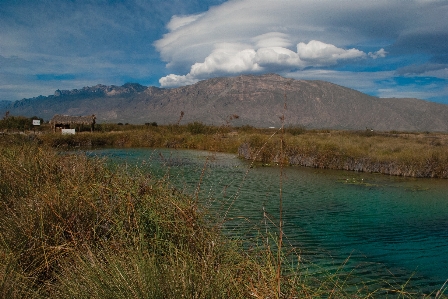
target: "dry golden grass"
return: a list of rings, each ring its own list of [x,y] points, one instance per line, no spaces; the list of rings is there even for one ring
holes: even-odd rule
[[[362,132],[332,131],[324,132],[310,131],[299,135],[286,134],[283,138],[286,154],[286,163],[293,165],[303,165],[312,167],[377,172],[388,174],[419,177],[431,177],[448,178],[448,134],[417,134],[401,133],[401,134]],[[267,135],[254,134],[246,137],[245,142],[250,148],[246,153],[246,158],[253,158],[260,148],[262,149],[256,159],[265,163],[279,162],[280,142],[281,137],[277,135],[271,138]]]
[[[281,252],[282,272],[277,276],[279,265],[275,248],[266,246],[265,239],[270,237],[274,245],[278,239],[273,231],[266,234],[259,232],[253,240],[244,240],[252,244],[249,248],[224,236],[212,220],[217,218],[200,207],[195,197],[177,191],[164,178],[157,179],[136,169],[107,168],[103,160],[90,159],[81,154],[64,154],[16,136],[7,136],[0,140],[0,280],[0,298],[373,298],[382,290],[370,290],[363,285],[347,285],[345,278],[337,273],[329,273],[320,277],[310,277],[301,271],[300,264],[292,265],[288,261],[301,258],[291,247]],[[265,135],[249,135],[253,139],[261,138],[263,143]],[[413,295],[402,292],[404,298],[413,298]],[[242,138],[238,135],[224,138]],[[438,298],[443,298],[443,290]],[[280,294],[277,288],[280,281]],[[216,146],[212,139],[211,145]]]
[[[233,128],[229,126],[216,127],[208,126],[198,123],[194,123],[182,126],[176,125],[154,127],[150,126],[133,126],[122,131],[100,132],[91,133],[85,132],[71,136],[56,134],[41,134],[38,138],[44,143],[57,148],[88,146],[177,148],[206,150],[233,153],[237,153],[242,145],[249,145],[250,151],[241,156],[250,159],[255,159],[264,163],[272,165],[279,162],[280,145],[283,140],[286,164],[325,168],[373,172],[404,176],[448,178],[448,134],[436,133],[411,133],[389,132],[353,131],[309,130],[291,127],[284,129],[286,133],[281,136],[279,129],[258,129],[250,127]],[[260,151],[256,158],[254,154]]]

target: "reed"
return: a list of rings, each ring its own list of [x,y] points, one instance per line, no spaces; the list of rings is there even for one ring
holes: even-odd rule
[[[106,166],[106,160],[88,158],[81,153],[62,153],[27,139],[6,136],[0,143],[0,236],[0,298],[240,298],[373,298],[376,292],[361,285],[353,289],[346,286],[346,277],[337,273],[329,273],[320,278],[309,276],[303,270],[299,254],[286,245],[278,252],[278,235],[269,228],[266,233],[260,230],[249,240],[231,239],[221,232],[216,222],[221,217],[206,209],[194,197],[174,188],[165,177],[157,178],[137,167]],[[443,291],[438,298],[443,298]]]
[[[27,143],[2,147],[0,151],[0,162],[2,166],[0,173],[0,253],[2,257],[0,267],[1,297],[6,298],[82,298],[175,298],[180,297],[203,298],[246,298],[249,291],[246,284],[250,281],[253,288],[259,289],[258,284],[264,282],[257,277],[269,270],[262,267],[244,253],[236,242],[224,238],[206,219],[198,207],[195,199],[176,190],[163,179],[158,180],[137,170],[105,169],[103,160],[92,160],[81,154],[62,155],[48,148]]]
[[[448,136],[444,134],[413,134],[405,133],[401,134],[352,132],[339,131],[323,132],[309,132],[298,135],[292,135],[284,137],[286,161],[291,165],[299,165],[318,168],[340,169],[357,171],[382,173],[386,174],[416,177],[427,177],[448,178]],[[266,164],[279,162],[280,144],[279,137],[270,139],[256,160]],[[244,147],[240,147],[240,155],[248,159],[252,159],[255,152],[260,148],[260,144],[266,141],[268,137],[261,135],[254,135],[246,138]]]
[[[448,135],[439,133],[384,132],[356,131],[305,130],[301,127],[286,127],[282,139],[285,163],[291,165],[298,165],[321,168],[341,169],[358,171],[373,172],[404,176],[448,178]],[[83,147],[143,147],[193,149],[207,150],[234,153],[240,152],[241,157],[252,159],[254,155],[263,144],[263,149],[257,157],[257,161],[267,164],[273,165],[278,162],[280,155],[280,135],[270,137],[277,129],[259,129],[248,126],[233,128],[227,125],[219,127],[209,126],[199,123],[183,125],[153,126],[113,126],[109,128],[125,128],[121,131],[107,130],[91,133],[85,132],[75,135],[41,134],[36,137],[43,143],[58,148]]]

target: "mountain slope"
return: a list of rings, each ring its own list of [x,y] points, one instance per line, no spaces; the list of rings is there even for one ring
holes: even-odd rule
[[[373,97],[354,90],[327,82],[287,79],[275,74],[258,76],[251,75],[225,78],[215,78],[201,81],[193,85],[170,89],[164,89],[153,87],[145,87],[138,84],[126,84],[120,87],[100,85],[84,88],[80,90],[64,91],[57,90],[53,96],[33,98],[17,101],[4,108],[14,115],[39,116],[49,120],[54,114],[83,115],[96,114],[98,122],[124,122],[135,123],[156,122],[160,124],[176,123],[182,110],[185,113],[181,123],[196,121],[218,125],[225,124],[231,115],[238,115],[239,119],[232,121],[233,126],[247,124],[260,127],[279,127],[281,123],[280,116],[285,115],[285,125],[300,125],[311,128],[361,129],[370,128],[377,130],[424,131],[448,131],[448,105],[439,104],[416,99],[385,99]]]

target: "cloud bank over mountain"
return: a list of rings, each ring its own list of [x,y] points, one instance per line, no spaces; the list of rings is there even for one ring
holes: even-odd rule
[[[229,76],[244,73],[262,73],[275,72],[295,78],[316,79],[316,70],[327,71],[345,78],[347,73],[354,72],[356,77],[379,77],[379,81],[369,84],[377,88],[369,94],[381,95],[380,90],[402,89],[393,77],[405,76],[411,78],[406,86],[410,92],[417,91],[419,84],[414,82],[412,68],[423,70],[417,75],[448,79],[447,45],[441,40],[447,40],[446,30],[448,23],[445,18],[448,12],[448,4],[440,1],[378,1],[319,1],[305,0],[299,1],[241,0],[226,2],[203,13],[192,15],[174,15],[166,27],[168,32],[154,44],[170,73],[159,80],[161,87],[174,87],[189,84],[215,76]],[[435,97],[444,94],[444,88],[440,87],[431,89]],[[405,61],[414,60],[414,67],[398,67]],[[346,84],[357,89],[356,83]],[[334,77],[332,82],[341,81]],[[381,81],[385,86],[378,86]]]
[[[306,44],[302,42],[298,43],[296,52],[278,45],[288,43],[283,33],[267,33],[267,38],[257,37],[253,39],[259,42],[253,47],[248,47],[244,44],[218,44],[214,50],[205,58],[204,62],[198,62],[192,65],[190,71],[187,75],[179,75],[171,74],[160,79],[159,81],[162,87],[174,87],[191,84],[203,79],[214,76],[227,75],[233,75],[243,73],[254,73],[288,71],[291,69],[303,69],[307,67],[326,66],[334,65],[343,60],[348,60],[364,58],[369,56],[373,58],[384,57],[386,53],[383,48],[376,52],[367,54],[354,48],[346,50],[333,45],[314,40]],[[256,47],[260,45],[265,45],[265,47]]]
[[[379,1],[358,0],[181,0],[107,0],[99,1],[87,0],[65,1],[3,0],[0,9],[0,100],[15,100],[40,94],[50,94],[57,89],[70,89],[82,86],[93,86],[99,83],[120,85],[129,82],[168,87],[190,84],[210,77],[249,74],[275,73],[297,79],[319,79],[350,87],[375,96],[385,95],[400,97],[404,94],[417,94],[423,98],[448,104],[448,63],[448,1],[435,0]]]

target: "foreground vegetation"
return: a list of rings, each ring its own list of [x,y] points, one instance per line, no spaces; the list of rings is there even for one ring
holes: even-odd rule
[[[239,250],[237,243],[226,240],[205,219],[192,198],[173,189],[163,180],[157,180],[137,172],[126,172],[104,168],[103,161],[87,159],[84,155],[61,155],[47,148],[28,144],[7,146],[3,144],[0,155],[0,191],[0,297],[5,298],[239,298],[247,297],[250,291],[256,293],[270,290],[271,276],[269,265],[260,264]]]
[[[291,248],[286,248],[277,260],[277,252],[262,241],[271,236],[276,243],[275,231],[264,235],[259,232],[249,247],[224,236],[216,224],[220,216],[204,210],[196,199],[173,188],[165,178],[155,178],[136,169],[106,168],[104,160],[92,159],[80,154],[63,154],[20,135],[9,135],[0,138],[0,254],[0,298],[360,298],[385,297],[414,298],[397,286],[397,292],[371,290],[362,283],[354,286],[349,284],[346,277],[337,273],[328,273],[318,277],[309,277],[301,271],[300,264],[294,263],[289,266],[287,261],[301,259]],[[443,298],[443,290],[431,295]]]
[[[20,136],[7,136],[0,141],[0,235],[0,298],[250,298],[276,298],[277,284],[281,285],[281,297],[312,297],[333,293],[346,297],[344,290],[340,289],[337,282],[330,280],[314,289],[293,269],[288,275],[277,276],[277,266],[272,252],[261,247],[255,247],[250,252],[243,250],[239,243],[225,238],[216,226],[193,198],[174,189],[163,179],[154,179],[150,175],[128,170],[105,168],[104,161],[91,159],[81,154],[62,155],[46,147],[27,142],[20,144]]]

